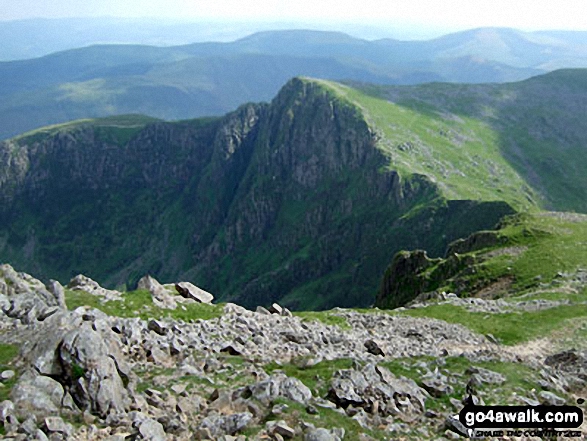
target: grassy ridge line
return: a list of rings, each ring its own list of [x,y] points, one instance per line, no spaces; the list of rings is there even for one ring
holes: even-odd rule
[[[24,143],[40,140],[47,136],[51,136],[81,127],[92,127],[98,129],[107,129],[113,132],[110,135],[117,135],[114,132],[123,132],[136,133],[150,123],[158,122],[162,120],[144,115],[132,114],[127,115],[121,115],[98,118],[92,118],[76,120],[65,123],[52,125],[39,128],[22,134],[11,140]]]
[[[389,169],[397,171],[404,176],[415,173],[425,175],[438,185],[447,199],[463,199],[485,201],[502,200],[523,211],[536,209],[538,197],[502,155],[499,146],[499,135],[482,121],[446,113],[441,113],[439,109],[423,106],[417,110],[398,105],[384,99],[369,95],[355,88],[326,80],[314,80],[350,102],[361,111],[365,118],[380,137],[378,146],[389,158]]]
[[[390,314],[404,314],[416,317],[429,317],[463,325],[480,334],[491,333],[503,343],[510,345],[545,337],[572,341],[574,346],[580,344],[587,328],[587,218],[586,214],[544,213],[515,215],[504,220],[500,229],[495,232],[496,240],[494,244],[466,253],[458,254],[459,258],[474,262],[456,273],[446,273],[444,279],[438,277],[449,259],[443,259],[417,276],[423,279],[440,280],[436,285],[428,285],[429,291],[458,292],[461,297],[477,295],[492,298],[502,298],[512,306],[517,302],[547,301],[556,302],[551,308],[534,311],[517,310],[501,313],[471,312],[462,307],[451,304],[430,304],[426,306],[401,311],[391,310]]]

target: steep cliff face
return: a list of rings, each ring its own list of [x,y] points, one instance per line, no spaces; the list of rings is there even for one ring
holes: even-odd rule
[[[444,200],[433,182],[421,175],[400,175],[389,167],[389,158],[379,149],[377,137],[359,109],[319,82],[302,79],[291,80],[270,104],[246,105],[220,119],[123,127],[114,122],[71,125],[50,134],[34,134],[0,144],[0,260],[9,261],[26,271],[63,280],[81,272],[109,286],[132,285],[147,272],[163,281],[189,278],[222,300],[235,300],[250,307],[279,300],[293,308],[316,308],[365,305],[372,303],[382,272],[399,249],[424,248],[433,256],[441,255],[450,241],[495,224],[501,215],[512,210],[504,203],[497,211],[491,203]]]

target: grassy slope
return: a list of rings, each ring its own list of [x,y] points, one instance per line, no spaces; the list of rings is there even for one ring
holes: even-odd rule
[[[131,138],[134,135],[144,128],[147,124],[161,121],[160,119],[138,114],[131,114],[127,115],[121,115],[99,118],[92,118],[77,120],[65,123],[42,127],[25,133],[12,139],[23,144],[29,144],[57,134],[66,132],[81,127],[93,127],[104,141],[114,142],[119,145],[127,143]]]
[[[442,84],[431,84],[409,87],[355,85],[362,93],[349,89],[339,88],[353,95],[382,130],[387,140],[384,144],[397,163],[409,163],[410,168],[422,170],[450,186],[444,190],[465,194],[470,183],[479,184],[490,192],[527,208],[531,199],[543,208],[558,210],[587,212],[587,182],[584,178],[587,161],[584,140],[587,136],[587,124],[583,117],[587,95],[587,72],[584,68],[558,71],[517,83],[476,85]],[[409,133],[415,148],[403,151],[397,147],[397,137],[405,127],[413,128]],[[393,125],[394,120],[401,121],[401,130],[398,124]]]
[[[429,282],[421,284],[425,292],[436,291],[455,292],[464,297],[478,295],[494,298],[514,295],[531,294],[535,297],[538,289],[542,295],[550,293],[569,293],[568,280],[572,280],[579,271],[587,269],[587,216],[583,215],[545,212],[541,213],[518,215],[505,219],[497,232],[495,244],[486,246],[443,259],[420,273],[418,278]],[[464,265],[451,265],[450,262],[456,262],[455,257],[461,262],[469,262]]]
[[[564,302],[559,306],[541,311],[511,312],[493,314],[470,312],[461,307],[444,304],[430,304],[426,307],[406,310],[400,313],[421,317],[432,317],[464,325],[482,334],[491,333],[505,344],[517,344],[540,338],[555,338],[563,348],[567,342],[584,347],[579,342],[587,324],[587,287],[585,283],[587,267],[587,215],[552,213],[538,213],[531,215],[516,215],[505,221],[503,227],[497,232],[502,241],[502,245],[490,246],[459,256],[465,258],[470,255],[477,262],[446,278],[430,288],[440,291],[457,290],[462,298],[478,294],[489,298],[503,298],[508,302],[543,300]],[[422,273],[423,278],[437,279],[436,271],[441,271],[443,261]]]
[[[356,104],[381,137],[379,146],[390,159],[389,168],[405,174],[416,173],[426,175],[438,185],[447,199],[465,199],[489,201],[503,200],[520,209],[528,209],[534,206],[536,197],[534,193],[500,152],[498,134],[487,124],[474,118],[456,116],[425,104],[409,107],[395,104],[385,99],[373,96],[356,89],[330,82],[322,82],[344,97]]]

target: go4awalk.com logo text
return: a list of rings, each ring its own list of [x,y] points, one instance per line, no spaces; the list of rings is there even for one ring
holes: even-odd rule
[[[482,406],[466,405],[458,415],[458,420],[466,429],[470,437],[491,436],[514,436],[547,437],[557,436],[568,437],[581,437],[581,431],[572,429],[580,427],[583,422],[583,413],[580,408],[572,406]]]

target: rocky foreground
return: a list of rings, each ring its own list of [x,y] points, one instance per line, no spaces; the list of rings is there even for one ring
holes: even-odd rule
[[[4,346],[17,345],[21,352],[0,374],[0,396],[10,398],[0,403],[0,418],[5,440],[186,440],[303,439],[308,441],[390,439],[455,439],[465,435],[464,427],[451,416],[461,410],[468,389],[476,403],[505,404],[567,404],[575,391],[585,388],[587,355],[575,350],[554,354],[537,347],[504,347],[491,336],[477,335],[465,327],[438,320],[382,313],[336,310],[323,316],[322,321],[297,316],[277,305],[252,311],[227,303],[217,318],[199,319],[117,317],[83,305],[71,311],[67,307],[67,293],[82,292],[98,298],[101,305],[123,301],[125,294],[103,288],[90,279],[79,275],[65,288],[55,281],[45,284],[4,264],[0,269],[0,340]],[[158,311],[186,310],[198,301],[211,308],[212,296],[190,284],[163,285],[146,276],[139,286],[150,293]],[[514,365],[533,377],[538,389],[516,389],[507,375]],[[491,301],[475,300],[475,308],[492,313]],[[464,300],[448,297],[444,301],[460,303]]]

